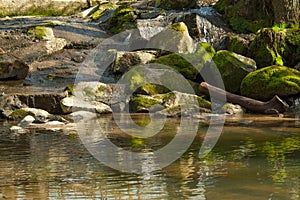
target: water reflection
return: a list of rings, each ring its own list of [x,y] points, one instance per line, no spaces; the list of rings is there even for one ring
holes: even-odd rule
[[[260,199],[290,199],[295,200],[300,198],[300,142],[299,127],[295,127],[293,123],[285,129],[274,127],[247,127],[227,126],[214,149],[204,158],[199,158],[199,151],[207,128],[200,126],[196,137],[189,150],[171,165],[155,172],[147,172],[146,168],[153,167],[155,163],[151,156],[147,157],[141,167],[145,168],[145,173],[138,175],[127,173],[121,173],[102,164],[92,157],[83,145],[79,138],[61,133],[33,132],[29,135],[24,135],[16,139],[10,139],[5,130],[6,124],[2,124],[2,131],[0,137],[0,194],[5,196],[9,199],[198,199],[202,200],[219,199],[249,199],[253,200]],[[136,152],[147,151],[160,148],[169,142],[174,136],[174,132],[180,123],[175,119],[168,119],[165,127],[156,137],[141,140],[127,135],[121,132],[115,127],[110,127],[109,137],[113,143],[122,148]],[[111,123],[112,117],[98,119],[102,124]],[[142,116],[135,119],[143,124],[147,117]]]

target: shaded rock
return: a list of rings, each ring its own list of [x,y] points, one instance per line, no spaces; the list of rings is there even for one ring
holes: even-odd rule
[[[0,95],[0,117],[3,118],[8,118],[15,109],[19,109],[21,108],[28,107],[23,103],[22,103],[18,97],[13,95]],[[23,114],[21,117],[25,117]]]
[[[0,80],[3,79],[24,79],[27,75],[29,71],[29,66],[20,60],[15,57],[11,55],[5,54],[0,54]]]
[[[226,34],[228,35],[224,38],[223,45],[224,45],[226,50],[239,54],[246,56],[249,50],[250,42],[250,38],[248,38],[246,39],[238,35],[234,34]]]
[[[20,93],[15,95],[20,99],[21,102],[29,107],[42,109],[45,110],[50,113],[55,114],[61,114],[63,113],[60,106],[60,102],[66,95],[65,93],[61,93],[57,92],[59,93],[25,93],[27,94]]]
[[[93,14],[99,9],[99,5],[94,5],[96,6],[93,6],[83,11],[79,14],[80,17],[85,18]]]
[[[251,43],[249,51],[249,56],[254,59],[257,63],[258,67],[260,68],[273,65],[290,66],[295,66],[300,60],[300,53],[299,55],[300,47],[300,29],[292,29],[270,28],[265,28],[260,31],[256,36],[253,42]]]
[[[165,9],[172,10],[170,9],[179,10],[185,10],[196,7],[197,5],[197,1],[195,0],[156,0],[155,5],[157,7],[159,7]]]
[[[151,38],[148,44],[148,47],[152,49],[159,49],[177,53],[193,53],[195,50],[195,45],[193,41],[193,40],[189,34],[187,26],[182,22],[180,22],[172,25],[167,28]]]
[[[250,72],[256,70],[256,65],[255,61],[250,58],[248,58],[238,54],[224,50],[222,50],[217,52],[215,56],[214,55],[213,60],[219,70],[223,80],[224,84],[226,90],[233,93],[239,93],[240,85],[245,76]]]
[[[299,94],[300,92],[300,72],[294,69],[282,66],[269,66],[250,73],[245,77],[241,84],[241,94],[248,97],[260,100],[269,100],[276,95],[280,97],[286,97]]]

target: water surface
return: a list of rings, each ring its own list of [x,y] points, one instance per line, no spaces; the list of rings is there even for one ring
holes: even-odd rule
[[[0,197],[4,196],[8,199],[185,199],[212,200],[216,199],[267,200],[300,199],[300,123],[296,120],[283,120],[274,121],[274,118],[266,118],[266,120],[255,121],[256,116],[243,119],[240,123],[234,123],[225,126],[222,134],[213,150],[204,158],[199,158],[199,150],[208,127],[200,124],[197,135],[191,147],[177,160],[172,164],[160,170],[139,174],[123,173],[103,165],[88,152],[75,132],[55,132],[33,131],[29,134],[11,138],[7,130],[11,123],[1,122],[0,147]],[[168,119],[164,128],[158,135],[149,139],[130,138],[114,126],[112,115],[99,119],[101,124],[109,124],[110,128],[107,134],[113,143],[125,149],[138,152],[156,150],[169,143],[178,129],[181,122],[177,119]],[[134,119],[138,124],[143,125],[147,124],[149,119],[141,114]],[[146,163],[145,166],[151,167],[151,163]]]

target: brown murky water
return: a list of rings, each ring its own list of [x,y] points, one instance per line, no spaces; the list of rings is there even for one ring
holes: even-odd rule
[[[140,174],[123,173],[103,165],[88,152],[78,136],[73,132],[67,134],[59,132],[44,132],[34,131],[30,134],[12,138],[6,131],[10,124],[5,122],[1,122],[0,145],[0,196],[9,199],[186,199],[209,200],[221,199],[262,200],[293,200],[300,199],[300,125],[298,120],[281,120],[276,122],[273,118],[254,123],[250,123],[255,117],[244,118],[243,124],[227,125],[213,150],[204,158],[199,158],[198,153],[207,128],[200,125],[197,135],[189,149],[177,160],[169,166],[157,171]],[[109,129],[109,137],[117,146],[137,152],[152,149],[157,149],[171,141],[180,123],[178,119],[168,119],[164,129],[156,136],[151,139],[143,140],[129,137],[122,133],[116,128]],[[135,118],[139,125],[147,124],[149,119],[142,115]],[[112,124],[112,117],[108,116],[99,120],[103,124]]]

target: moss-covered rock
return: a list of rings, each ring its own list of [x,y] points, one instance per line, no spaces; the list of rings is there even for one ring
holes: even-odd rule
[[[241,94],[245,96],[260,100],[267,100],[271,99],[274,95],[278,95],[280,97],[287,97],[292,95],[296,95],[300,93],[300,72],[294,69],[282,66],[269,66],[256,71],[250,73],[246,76],[242,82],[241,87]]]
[[[256,65],[255,61],[250,58],[245,57],[241,55],[240,55],[226,50],[222,50],[217,52],[215,56],[214,55],[213,60],[219,70],[223,80],[224,84],[226,90],[233,93],[239,93],[240,85],[245,76],[250,72],[256,70]]]
[[[165,50],[166,51],[180,53],[193,53],[195,49],[195,44],[193,40],[189,34],[187,26],[182,22],[178,22],[180,23],[175,23],[171,25],[167,28],[154,36],[151,38],[148,44],[148,48]]]
[[[52,28],[48,27],[41,26],[37,26],[33,29],[28,30],[28,34],[33,36],[34,37],[41,40],[42,39],[46,40],[50,40],[54,38],[54,34]]]
[[[247,55],[249,48],[249,44],[248,40],[247,40],[243,38],[238,35],[234,34],[228,34],[224,40],[224,44],[226,49],[235,53],[243,55]]]
[[[150,96],[143,95],[139,95],[132,98],[131,99],[130,104],[130,108],[131,112],[149,112],[152,106],[159,104],[162,104],[163,102],[161,98],[154,97]]]
[[[162,94],[170,92],[171,91],[167,88],[163,86],[155,84],[146,84],[142,86],[135,91],[136,94],[153,95],[158,94]]]
[[[162,64],[170,67],[182,74],[184,77],[190,80],[196,81],[198,75],[204,65],[211,60],[215,53],[215,51],[213,47],[209,44],[204,42],[199,44],[195,53],[185,54],[171,54],[160,57],[153,62],[157,63]]]
[[[136,20],[137,16],[135,12],[131,6],[129,5],[125,5],[118,7],[113,15],[109,20],[108,23],[107,28],[112,34],[116,34],[121,32],[125,30],[132,29],[136,28],[137,26]]]
[[[197,5],[197,0],[156,0],[155,5],[157,7],[159,7],[165,9],[184,10],[196,7]]]
[[[99,6],[98,10],[91,15],[91,17],[94,21],[95,20],[101,17],[104,12],[108,10],[112,10],[117,8],[118,6],[114,4],[110,3],[107,3],[103,4],[99,5]]]
[[[21,109],[17,109],[13,111],[8,117],[9,119],[16,120],[22,119],[28,115],[32,115],[33,117],[33,113],[29,111]]]
[[[289,66],[295,66],[300,60],[300,29],[283,29],[275,27],[271,28],[267,28],[263,29],[259,32],[250,46],[249,56],[255,59],[259,68],[272,65]]]

